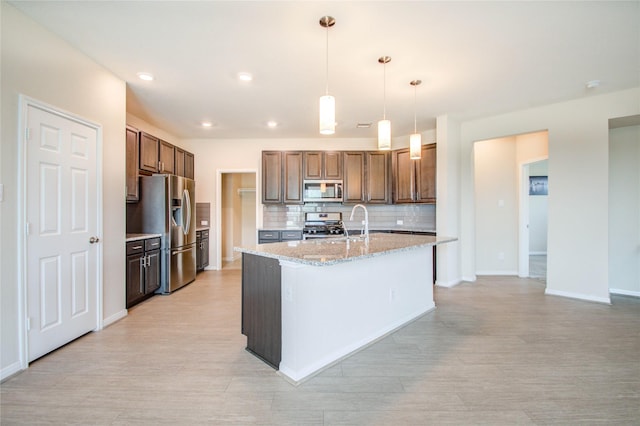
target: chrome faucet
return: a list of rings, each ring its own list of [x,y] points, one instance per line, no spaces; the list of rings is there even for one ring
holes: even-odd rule
[[[366,240],[368,241],[369,237],[368,218],[368,213],[367,209],[364,205],[360,204],[356,204],[353,208],[350,217],[350,221],[353,220],[354,215],[355,211],[358,207],[361,207],[364,211],[365,218],[364,221],[364,226],[363,230],[360,234],[364,234]]]

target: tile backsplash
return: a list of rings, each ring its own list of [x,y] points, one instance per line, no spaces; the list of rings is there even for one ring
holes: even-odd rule
[[[263,205],[263,229],[302,228],[304,224],[304,212],[341,212],[344,223],[349,230],[356,230],[361,228],[361,221],[365,218],[362,210],[358,209],[355,214],[353,222],[349,220],[353,205],[348,205],[327,203],[292,205]],[[370,229],[398,229],[435,230],[435,205],[412,204],[404,205],[367,205]]]

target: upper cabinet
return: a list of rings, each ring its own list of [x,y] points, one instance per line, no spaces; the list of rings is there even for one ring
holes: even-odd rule
[[[315,180],[338,180],[343,179],[343,160],[342,162],[343,153],[336,151],[304,151],[303,154],[304,179]]]
[[[159,148],[158,169],[160,173],[171,174],[175,174],[175,147],[171,144],[163,140],[159,140]]]
[[[139,141],[139,170],[155,173],[159,172],[158,164],[159,166],[159,139],[151,135],[144,132],[140,132]]]
[[[139,200],[138,171],[138,130],[132,127],[128,126],[126,128],[126,202],[134,202]]]
[[[194,154],[145,132],[139,130],[127,125],[126,136],[127,188],[127,201],[138,201],[138,192],[137,178],[138,174],[149,175],[156,173],[173,174],[194,179]],[[135,174],[132,172],[135,167]],[[135,177],[135,185],[133,185]]]
[[[394,204],[407,203],[436,203],[436,144],[430,144],[428,145],[423,145],[421,151],[421,159],[417,160],[410,160],[409,148],[393,151],[392,163],[393,171],[393,200]]]
[[[390,176],[389,153],[376,151],[344,151],[344,203],[388,204],[390,201]]]
[[[301,151],[262,151],[262,204],[302,204],[303,160],[303,156]]]

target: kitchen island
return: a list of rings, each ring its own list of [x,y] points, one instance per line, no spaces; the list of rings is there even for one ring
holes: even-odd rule
[[[377,340],[434,308],[432,277],[432,249],[434,245],[454,241],[454,238],[418,235],[372,234],[369,238],[328,238],[267,244],[234,249],[243,253],[242,276],[242,333],[247,336],[247,350],[277,369],[291,382],[298,383],[348,355]]]

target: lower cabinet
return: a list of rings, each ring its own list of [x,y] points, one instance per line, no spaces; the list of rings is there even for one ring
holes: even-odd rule
[[[126,307],[128,308],[152,296],[160,286],[160,238],[153,238],[149,239],[133,241],[126,244],[127,263],[126,282]]]
[[[209,230],[202,230],[196,232],[196,270],[201,271],[205,269],[209,264]]]
[[[295,241],[303,239],[302,232],[301,230],[258,230],[258,243],[261,244],[288,241]]]

